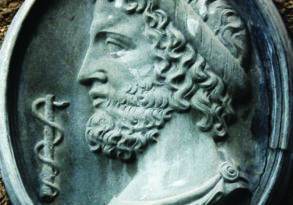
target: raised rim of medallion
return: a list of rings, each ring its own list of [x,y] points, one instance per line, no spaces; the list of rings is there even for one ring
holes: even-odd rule
[[[281,99],[276,99],[276,96],[273,96],[273,102],[274,106],[281,106],[281,112],[276,117],[279,124],[279,129],[272,135],[270,140],[277,143],[271,144],[270,148],[272,155],[270,163],[274,165],[266,169],[257,191],[253,203],[260,204],[275,203],[280,193],[279,186],[285,183],[286,177],[290,175],[290,171],[292,166],[292,162],[289,158],[289,154],[293,151],[289,149],[293,145],[292,134],[292,92],[293,94],[292,84],[293,74],[292,76],[293,66],[292,62],[293,58],[292,45],[285,27],[277,10],[271,1],[263,0],[255,0],[257,6],[264,18],[264,20],[270,27],[269,29],[272,33],[271,37],[273,41],[274,51],[277,58],[279,66],[277,72],[281,79],[279,91],[281,92]],[[16,157],[13,149],[12,140],[12,136],[10,135],[11,127],[9,123],[8,106],[9,102],[8,95],[8,79],[15,46],[26,19],[32,11],[33,6],[38,0],[26,0],[21,7],[14,19],[4,40],[0,53],[0,142],[0,154],[1,170],[6,188],[8,190],[9,196],[13,204],[28,205],[34,204],[27,191],[23,183],[16,161]]]

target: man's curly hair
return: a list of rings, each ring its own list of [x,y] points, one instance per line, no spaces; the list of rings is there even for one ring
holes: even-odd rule
[[[201,131],[209,133],[215,140],[219,140],[227,135],[227,127],[226,118],[235,114],[231,105],[232,98],[228,91],[227,87],[221,77],[211,70],[207,60],[198,53],[198,51],[189,44],[184,36],[173,24],[168,17],[167,13],[154,5],[152,0],[134,0],[130,1],[125,1],[122,8],[128,13],[141,13],[145,21],[145,35],[153,45],[156,58],[155,72],[158,84],[165,84],[172,92],[172,99],[170,103],[175,110],[183,112],[191,109],[195,109],[201,113],[201,118],[197,124]],[[116,0],[107,0],[112,2]]]

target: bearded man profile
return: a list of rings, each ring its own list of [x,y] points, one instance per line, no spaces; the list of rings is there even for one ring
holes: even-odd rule
[[[247,41],[245,26],[238,15],[225,0],[217,0],[210,3],[206,0],[193,1],[157,0],[128,0],[97,0],[90,32],[90,43],[78,77],[80,83],[89,87],[89,92],[95,111],[88,121],[86,129],[86,139],[91,150],[96,153],[108,156],[112,160],[120,160],[125,164],[137,163],[137,171],[132,180],[119,195],[113,197],[110,205],[151,204],[157,205],[166,204],[211,204],[222,200],[227,196],[240,190],[248,190],[248,181],[241,169],[241,162],[229,154],[225,141],[229,138],[229,121],[235,121],[235,112],[232,103],[236,95],[239,99],[247,89],[247,78],[244,63],[247,58]]]

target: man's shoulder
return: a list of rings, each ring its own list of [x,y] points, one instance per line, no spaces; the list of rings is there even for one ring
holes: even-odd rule
[[[216,202],[223,204],[229,204],[230,202],[234,202],[238,198],[245,199],[246,203],[250,197],[250,193],[247,179],[244,174],[239,171],[232,163],[228,162],[223,162],[219,167],[218,174],[211,178],[201,185],[190,189],[184,192],[175,194],[173,193],[168,196],[160,198],[153,199],[149,199],[127,200],[124,195],[123,199],[118,196],[113,198],[109,204],[110,205],[164,205],[178,205],[176,204],[185,205],[199,205],[206,204],[204,205],[212,204]]]

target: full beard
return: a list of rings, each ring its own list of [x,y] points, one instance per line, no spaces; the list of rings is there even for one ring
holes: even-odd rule
[[[159,135],[159,131],[171,117],[172,110],[169,105],[169,96],[160,91],[159,87],[154,85],[146,86],[136,85],[131,87],[122,95],[117,94],[116,96],[109,97],[99,110],[98,108],[88,121],[86,131],[86,139],[92,152],[102,153],[111,158],[115,159],[119,159],[123,161],[131,161],[136,159],[138,155],[144,151],[149,145],[155,143]]]

